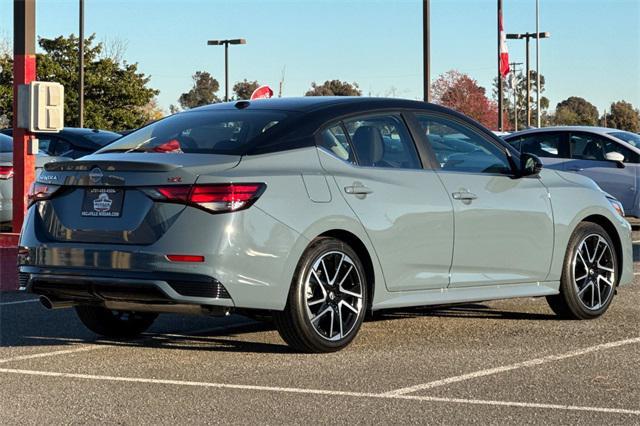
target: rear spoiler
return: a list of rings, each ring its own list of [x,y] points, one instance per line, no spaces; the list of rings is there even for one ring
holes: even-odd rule
[[[76,161],[64,161],[48,163],[44,165],[44,171],[89,171],[97,166],[105,172],[126,172],[137,171],[160,172],[164,172],[173,170],[182,166],[163,163],[132,161]]]

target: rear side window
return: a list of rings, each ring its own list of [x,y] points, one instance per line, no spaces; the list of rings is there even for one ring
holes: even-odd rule
[[[321,134],[321,138],[319,144],[319,146],[325,149],[337,157],[344,161],[352,164],[356,164],[356,162],[350,142],[341,125],[336,125],[326,129]]]
[[[344,121],[359,166],[371,167],[417,169],[422,167],[413,141],[400,115],[395,114],[362,117]]]
[[[121,152],[183,153],[243,155],[249,146],[257,137],[267,134],[287,117],[286,113],[278,111],[208,111],[188,112],[174,115],[146,126],[129,134],[100,150],[96,153]]]

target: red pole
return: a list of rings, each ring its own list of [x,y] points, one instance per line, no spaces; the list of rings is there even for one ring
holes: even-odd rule
[[[13,71],[14,75],[13,98],[13,165],[14,169],[13,186],[13,232],[20,232],[27,207],[27,194],[30,186],[35,179],[35,154],[28,154],[28,145],[33,135],[26,130],[17,128],[17,118],[20,113],[18,103],[18,87],[23,84],[27,84],[36,79],[35,34],[35,0],[14,0],[14,58]]]

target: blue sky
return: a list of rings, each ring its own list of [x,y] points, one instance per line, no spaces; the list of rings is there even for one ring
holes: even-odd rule
[[[420,98],[422,93],[421,39],[421,1],[285,0],[86,0],[86,33],[96,32],[98,40],[119,39],[127,42],[126,60],[138,63],[142,71],[152,76],[151,85],[160,90],[159,103],[165,109],[190,87],[192,74],[197,70],[207,70],[223,83],[223,47],[206,46],[206,39],[244,37],[249,44],[230,48],[230,78],[232,82],[245,78],[271,85],[275,90],[286,66],[283,96],[301,96],[312,83],[336,78],[359,83],[365,94],[411,98]],[[624,99],[640,108],[640,0],[541,0],[541,31],[551,32],[551,39],[541,40],[541,71],[547,80],[547,95],[552,106],[571,95],[584,97],[602,110],[613,101]],[[496,0],[432,0],[432,78],[452,68],[469,74],[488,89],[496,72]],[[77,32],[77,0],[37,0],[37,31],[39,36],[50,37]],[[504,0],[504,19],[506,32],[535,32],[535,0]],[[0,0],[0,37],[12,34],[12,0]],[[524,63],[524,41],[509,40],[510,60]],[[535,63],[535,45],[532,41],[532,67]]]

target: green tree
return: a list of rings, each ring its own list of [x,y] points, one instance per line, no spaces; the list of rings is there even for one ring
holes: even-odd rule
[[[510,73],[505,80],[503,95],[503,106],[508,118],[508,122],[515,125],[516,120],[514,104],[517,106],[517,121],[519,130],[527,126],[527,117],[526,106],[527,108],[526,91],[527,83],[524,73],[520,71],[516,74]],[[537,74],[534,70],[530,70],[530,94],[529,99],[531,122],[532,127],[536,125],[536,121],[537,107],[536,103],[537,83]],[[541,73],[540,78],[540,96],[541,118],[541,125],[547,125],[549,121],[548,110],[550,103],[548,98],[543,95],[545,88],[545,77]],[[497,100],[498,96],[498,80],[494,77],[493,88],[493,98]]]
[[[592,104],[580,97],[569,97],[569,98],[557,104],[555,116],[553,121],[557,125],[581,125],[594,126],[598,125],[598,120],[599,116],[597,108]]]
[[[319,85],[314,82],[311,83],[311,89],[306,92],[304,96],[361,96],[362,92],[357,83],[350,83],[337,80],[326,80],[323,84]]]
[[[634,109],[632,104],[624,101],[619,101],[611,104],[610,111],[605,117],[607,127],[610,127],[628,131],[635,133],[640,133],[640,110]]]
[[[12,71],[12,59],[9,53],[3,52],[0,55],[0,128],[10,127],[12,117],[12,102],[13,98],[12,87],[13,80]]]
[[[233,87],[233,91],[235,94],[235,98],[239,100],[249,100],[252,94],[259,86],[258,81],[249,81],[245,79],[244,80],[236,83]]]
[[[116,130],[136,128],[150,120],[147,106],[159,92],[148,87],[150,77],[138,71],[137,64],[122,63],[101,54],[103,47],[101,43],[94,44],[95,34],[85,40],[85,110],[84,123],[85,127]],[[43,53],[36,55],[37,79],[44,81],[53,81],[61,83],[65,88],[65,126],[77,126],[79,119],[78,69],[78,38],[72,34],[68,37],[61,36],[51,39],[41,37],[38,41]],[[12,58],[6,56],[0,60],[2,68],[0,72],[0,116],[6,114],[11,120],[12,114],[12,86],[13,82],[12,69]]]
[[[192,76],[193,82],[193,86],[189,91],[180,95],[178,102],[183,109],[189,109],[208,104],[220,102],[220,100],[215,93],[219,90],[219,82],[206,71],[198,71]]]

